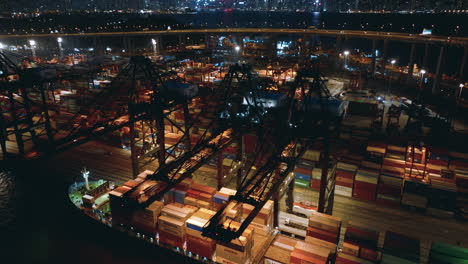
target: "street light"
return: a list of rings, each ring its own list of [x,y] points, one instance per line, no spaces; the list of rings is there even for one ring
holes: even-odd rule
[[[29,44],[31,48],[32,54],[33,59],[36,59],[36,49],[35,51],[36,45],[36,41],[34,40],[29,40]]]
[[[389,81],[389,84],[387,92],[387,96],[390,97],[391,83],[393,76],[394,64],[395,66],[396,61],[397,60],[393,59],[391,61],[391,69]]]
[[[459,96],[457,97],[461,98],[463,90],[463,88],[466,86],[462,83],[460,83],[459,87],[460,89]]]
[[[64,57],[62,44],[63,40],[61,37],[59,37],[57,38],[58,46],[59,46],[60,58],[63,58]]]
[[[422,69],[420,70],[421,76],[419,87],[419,90],[418,99],[420,99],[422,92],[423,88],[424,76],[426,74],[426,70]]]
[[[4,49],[6,46],[2,43],[0,43],[0,49]]]
[[[344,67],[347,68],[347,61],[349,54],[350,56],[350,51],[346,50],[347,51],[344,51],[345,60],[345,64]]]
[[[153,50],[154,56],[157,56],[157,41],[155,39],[151,39],[153,47]]]
[[[235,49],[236,52],[239,52],[240,50],[240,46],[236,46]]]

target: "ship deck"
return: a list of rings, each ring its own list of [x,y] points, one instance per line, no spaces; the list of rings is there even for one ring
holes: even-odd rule
[[[421,263],[427,263],[431,243],[435,241],[453,244],[468,248],[468,237],[465,232],[468,228],[468,223],[453,219],[440,219],[420,213],[401,208],[394,208],[384,207],[372,202],[368,202],[340,196],[335,196],[333,215],[343,218],[342,237],[344,233],[344,229],[349,221],[357,222],[381,231],[379,246],[383,245],[384,234],[386,230],[398,232],[421,239]],[[102,142],[92,141],[62,153],[50,159],[43,163],[43,170],[54,170],[57,174],[62,176],[63,181],[71,183],[82,180],[80,171],[85,167],[90,171],[90,177],[120,182],[124,182],[132,178],[130,151],[108,145]],[[306,195],[299,192],[299,195]]]

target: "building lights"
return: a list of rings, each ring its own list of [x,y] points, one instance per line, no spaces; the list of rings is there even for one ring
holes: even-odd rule
[[[90,173],[86,168],[85,166],[82,171],[81,170],[82,176],[85,180],[86,189],[89,190],[90,190],[89,185],[89,180],[88,182],[89,174]]]

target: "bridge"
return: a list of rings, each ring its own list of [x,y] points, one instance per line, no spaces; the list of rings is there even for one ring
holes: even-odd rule
[[[31,39],[44,39],[48,42],[47,47],[53,47],[47,39],[66,38],[75,43],[82,39],[92,39],[92,44],[97,54],[103,54],[105,50],[104,40],[108,37],[117,38],[122,38],[122,48],[128,51],[134,50],[140,38],[154,38],[157,50],[163,50],[163,38],[169,36],[179,36],[179,44],[184,44],[188,35],[204,35],[206,49],[212,48],[210,41],[211,36],[231,35],[243,47],[243,37],[255,35],[268,35],[270,50],[274,50],[275,44],[280,36],[296,36],[305,40],[301,42],[302,50],[307,50],[307,40],[319,36],[337,39],[334,48],[338,53],[347,48],[351,39],[364,39],[372,42],[372,57],[370,71],[375,74],[378,57],[376,53],[380,45],[379,53],[381,58],[380,65],[384,70],[389,60],[389,54],[388,50],[391,43],[405,43],[409,44],[408,50],[401,50],[400,53],[409,53],[408,72],[408,81],[412,79],[414,66],[416,62],[418,45],[422,45],[424,50],[421,68],[429,72],[428,68],[430,57],[437,56],[437,63],[434,72],[433,93],[437,94],[441,91],[440,84],[444,70],[444,66],[449,48],[464,49],[460,53],[460,61],[450,62],[460,65],[456,75],[461,83],[467,80],[468,37],[457,37],[434,35],[427,35],[390,32],[319,29],[293,29],[271,28],[215,28],[211,29],[186,29],[151,31],[144,30],[140,31],[119,32],[61,33],[17,35],[12,34],[0,35],[0,42],[26,43]],[[439,50],[438,54],[431,54],[431,47],[437,47]]]

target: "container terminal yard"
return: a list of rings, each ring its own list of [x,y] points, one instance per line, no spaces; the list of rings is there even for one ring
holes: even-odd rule
[[[300,29],[207,29],[59,35],[0,36],[0,103],[0,139],[2,160],[39,160],[43,170],[53,169],[69,183],[68,196],[71,206],[103,225],[154,246],[155,250],[168,249],[186,257],[188,261],[208,263],[465,263],[468,259],[467,217],[468,213],[468,154],[466,146],[466,64],[468,53],[468,39],[394,33]],[[444,74],[445,56],[449,49],[461,49],[458,74],[450,77]],[[388,46],[399,42],[410,43],[408,66],[388,56]],[[368,39],[373,47],[370,55],[348,48],[349,38]],[[437,52],[437,68],[431,74],[426,66],[434,48]]]

